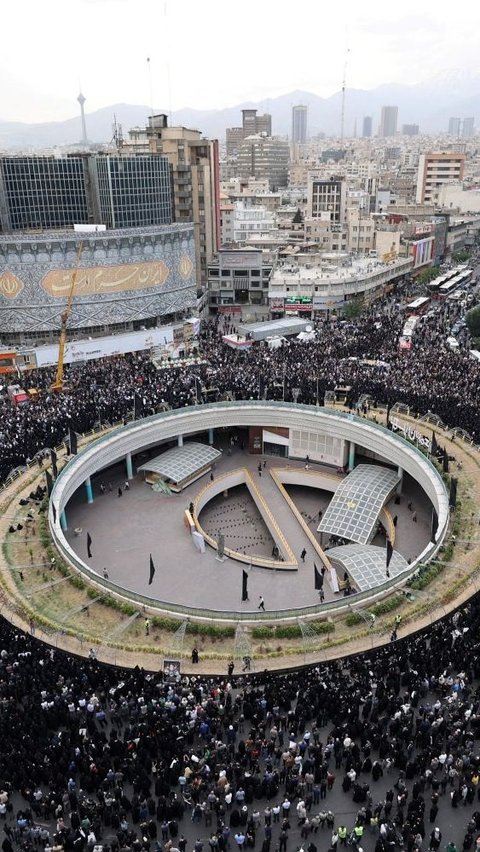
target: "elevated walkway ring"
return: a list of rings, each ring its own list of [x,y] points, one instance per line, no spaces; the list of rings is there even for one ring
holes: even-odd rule
[[[226,621],[264,621],[322,615],[340,611],[357,603],[362,605],[384,595],[405,582],[418,566],[435,557],[447,533],[449,522],[448,494],[441,477],[433,465],[418,448],[383,427],[362,418],[327,408],[270,401],[245,401],[216,403],[163,412],[119,428],[95,441],[70,460],[55,482],[49,507],[48,520],[52,538],[67,563],[90,579],[95,588],[101,587],[117,596],[149,607],[152,611],[169,612],[177,616],[183,608],[128,591],[99,575],[78,557],[64,536],[60,523],[60,517],[69,500],[89,476],[124,459],[126,455],[148,449],[170,439],[204,432],[209,429],[258,426],[316,430],[321,433],[350,441],[383,457],[406,472],[419,483],[437,512],[438,524],[435,542],[430,542],[411,565],[407,575],[402,574],[401,581],[391,578],[376,588],[349,599],[337,599],[323,605],[258,613],[225,612],[188,607],[188,617]]]

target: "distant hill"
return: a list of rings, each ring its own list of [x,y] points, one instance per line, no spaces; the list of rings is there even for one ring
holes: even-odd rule
[[[421,133],[445,132],[451,116],[474,116],[476,125],[480,126],[480,77],[453,71],[417,85],[386,84],[371,90],[347,89],[345,100],[345,135],[351,137],[356,120],[358,136],[361,134],[363,116],[373,115],[374,134],[378,127],[382,105],[397,105],[399,110],[398,124],[419,123]],[[290,135],[292,106],[299,103],[307,104],[308,110],[309,136],[322,132],[331,136],[339,135],[341,115],[341,93],[337,92],[328,98],[298,90],[269,100],[269,111],[272,115],[273,133],[280,135]],[[77,143],[81,136],[80,115],[65,121],[31,124],[0,120],[0,149],[42,147]],[[232,107],[216,110],[198,110],[187,107],[173,113],[169,123],[199,129],[206,137],[224,139],[226,127],[241,125],[241,109],[252,107],[263,113],[264,107],[249,101]],[[87,130],[89,139],[95,143],[107,143],[112,139],[114,118],[121,125],[125,137],[132,126],[146,126],[150,110],[146,105],[115,104],[87,114]],[[169,112],[163,106],[155,112]]]

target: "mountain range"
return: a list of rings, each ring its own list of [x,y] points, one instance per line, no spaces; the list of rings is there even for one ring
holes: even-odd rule
[[[352,136],[356,124],[357,135],[361,135],[363,117],[370,114],[373,118],[373,129],[376,134],[382,105],[398,105],[398,129],[404,124],[419,124],[421,133],[446,133],[449,118],[453,116],[464,117],[473,116],[480,125],[480,75],[452,71],[415,85],[385,84],[369,90],[347,88],[345,95],[345,137]],[[340,132],[342,101],[342,95],[340,91],[326,98],[305,91],[297,90],[269,100],[267,110],[264,101],[259,104],[248,102],[217,110],[199,110],[187,107],[170,114],[168,123],[199,129],[206,137],[224,139],[226,127],[241,126],[241,110],[245,108],[257,108],[260,114],[268,110],[272,116],[272,130],[275,135],[289,135],[291,128],[291,107],[301,103],[308,106],[308,121],[309,135],[324,133],[328,136],[338,136]],[[80,115],[64,121],[32,124],[0,120],[0,150],[37,148],[77,144],[81,136]],[[151,109],[147,106],[119,103],[86,114],[88,138],[94,143],[107,143],[112,140],[114,119],[122,126],[124,138],[132,126],[146,126]],[[159,107],[155,112],[169,112],[165,108]]]

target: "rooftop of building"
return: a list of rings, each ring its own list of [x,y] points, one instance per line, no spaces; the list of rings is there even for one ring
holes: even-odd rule
[[[0,243],[4,244],[10,242],[23,243],[52,240],[73,240],[77,242],[85,242],[116,238],[151,236],[174,233],[183,233],[193,231],[193,223],[173,223],[165,225],[138,227],[130,227],[119,229],[104,229],[96,231],[74,231],[73,229],[43,230],[23,232],[16,232],[0,235]]]
[[[319,262],[314,262],[313,257],[311,263],[301,263],[295,257],[295,266],[288,266],[278,267],[273,274],[273,279],[280,279],[291,278],[297,280],[310,280],[316,276],[340,279],[347,279],[364,277],[370,274],[391,270],[399,266],[403,266],[412,260],[410,258],[400,257],[386,263],[374,257],[357,257],[353,258],[345,252],[334,253],[329,252],[322,254]]]

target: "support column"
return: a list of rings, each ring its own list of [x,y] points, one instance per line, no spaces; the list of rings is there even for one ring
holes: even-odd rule
[[[396,495],[400,496],[402,494],[403,482],[403,470],[399,465],[397,472],[400,479],[396,487]]]
[[[91,504],[92,502],[93,504],[93,491],[90,477],[88,477],[85,482],[86,493],[87,497],[87,503]]]
[[[349,446],[348,467],[348,471],[350,472],[354,469],[355,465],[355,452],[356,446],[354,442],[350,440]]]
[[[65,511],[66,510],[63,510],[60,515],[60,522],[61,528],[64,532],[68,530],[67,517]]]
[[[208,442],[210,446],[213,445],[214,441],[214,431],[211,427],[208,431]]]
[[[178,442],[178,446],[181,447],[183,446],[183,435],[179,435],[177,440]]]
[[[132,456],[131,452],[126,453],[126,471],[127,479],[129,480],[133,479],[133,475]]]

